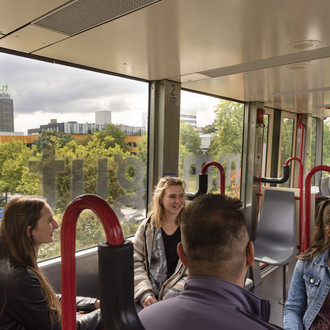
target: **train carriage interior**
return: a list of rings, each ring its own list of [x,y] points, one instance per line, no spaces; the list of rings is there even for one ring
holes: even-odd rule
[[[286,297],[297,255],[309,246],[314,229],[315,214],[320,200],[329,198],[330,142],[330,65],[330,2],[325,0],[249,0],[54,0],[0,1],[0,60],[7,58],[50,66],[55,74],[59,67],[91,75],[88,93],[93,90],[94,76],[113,77],[142,84],[144,89],[147,119],[144,154],[121,152],[92,159],[91,172],[86,172],[87,157],[77,153],[69,162],[59,146],[43,145],[43,156],[37,154],[29,160],[28,174],[38,179],[40,186],[36,191],[45,195],[50,203],[61,215],[72,200],[85,193],[96,194],[108,202],[118,218],[126,238],[132,237],[140,221],[146,216],[153,189],[159,178],[165,175],[179,176],[187,182],[187,196],[193,196],[200,190],[224,193],[241,198],[251,238],[258,241],[258,222],[265,218],[272,218],[273,241],[266,242],[266,247],[271,249],[272,244],[284,244],[280,238],[282,226],[276,219],[279,215],[276,198],[270,201],[271,217],[266,214],[266,195],[275,196],[277,192],[289,193],[291,200],[291,218],[293,229],[289,238],[295,240],[294,252],[286,259],[276,263],[259,257],[248,275],[247,288],[259,296],[270,300],[272,305],[271,322],[283,327],[283,305],[280,300]],[[182,115],[185,101],[196,96],[214,99],[217,105],[210,146],[190,153],[182,138]],[[98,241],[87,246],[76,246],[76,295],[98,296]],[[57,247],[46,252],[39,264],[57,292],[61,290],[61,261],[58,238]],[[19,73],[7,71],[3,60],[0,64],[0,87],[8,82],[9,90],[0,89],[0,100],[23,92],[16,92],[11,79]],[[227,112],[233,116],[230,139],[226,139],[225,125]],[[96,216],[83,213],[77,222],[98,221]],[[96,178],[89,186],[84,180],[93,174]],[[29,109],[30,116],[39,116],[35,109]],[[60,97],[58,90],[54,90],[52,97]],[[16,194],[28,190],[15,188]],[[86,121],[82,112],[79,121]],[[36,66],[35,77],[41,72]],[[142,147],[134,140],[131,145]],[[2,196],[7,196],[8,191],[1,191]],[[52,171],[46,173],[48,164]]]

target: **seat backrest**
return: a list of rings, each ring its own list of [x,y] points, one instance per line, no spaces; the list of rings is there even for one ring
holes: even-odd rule
[[[277,190],[265,190],[264,197],[264,201],[260,216],[256,234],[256,240],[267,242],[279,248],[294,247],[296,246],[296,230],[295,226],[296,212],[296,204],[294,192]]]
[[[329,177],[322,177],[324,178],[320,178],[319,183],[319,187],[320,195],[323,196],[330,196],[329,179]]]

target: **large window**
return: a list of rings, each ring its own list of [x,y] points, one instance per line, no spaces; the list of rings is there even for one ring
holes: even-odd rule
[[[322,165],[325,165],[330,166],[330,118],[328,118],[323,121],[323,146],[322,161]],[[329,175],[328,173],[324,173],[322,174]]]
[[[242,103],[233,102],[183,91],[181,99],[180,151],[179,175],[185,180],[188,192],[194,193],[198,190],[199,182],[199,175],[204,164],[210,161],[218,162],[223,168],[225,173],[225,193],[233,197],[240,197],[241,160],[242,148],[244,107]],[[220,193],[221,176],[217,167],[212,166],[207,169],[208,177],[208,191]],[[189,120],[187,122],[188,114],[190,115]],[[191,119],[191,114],[195,116]]]
[[[308,172],[314,167],[316,166],[316,141],[317,123],[316,118],[312,118],[311,124],[311,128],[310,139],[311,139],[310,146],[309,154],[308,167]],[[315,185],[315,175],[313,175],[311,179],[311,184],[314,185]]]
[[[135,233],[139,220],[145,216],[145,207],[146,139],[148,96],[148,84],[146,83],[60,65],[47,63],[0,53],[0,86],[6,86],[6,90],[2,92],[4,99],[11,99],[13,103],[15,132],[8,132],[6,136],[0,134],[0,190],[2,207],[14,194],[37,194],[45,196],[53,209],[55,218],[61,223],[64,211],[71,200],[79,195],[88,193],[99,195],[111,205],[120,221],[125,237]],[[80,249],[95,245],[104,240],[103,228],[92,211],[84,211],[78,221],[76,246]],[[41,247],[40,259],[59,255],[59,245],[60,230],[56,230],[56,243]],[[76,128],[73,135],[66,131],[67,123]],[[140,148],[129,146],[133,141],[138,147],[141,142]],[[40,126],[46,127],[40,133]]]
[[[295,134],[295,127],[296,119],[295,115],[291,114],[286,114],[282,117],[281,128],[280,146],[279,155],[279,177],[282,177],[283,173],[283,165],[285,165],[285,162],[294,155]],[[280,186],[284,187],[288,187],[292,184],[292,171],[290,176],[291,180],[289,180]]]

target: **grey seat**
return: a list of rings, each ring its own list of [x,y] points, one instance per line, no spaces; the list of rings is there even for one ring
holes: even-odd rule
[[[295,220],[296,222],[296,206],[295,197],[293,192],[276,190],[266,190],[264,196],[264,201],[257,229],[255,243],[254,241],[255,253],[255,260],[262,263],[278,266],[283,266],[283,297],[280,303],[285,303],[287,296],[288,289],[287,284],[288,269],[287,268],[288,263],[294,260],[297,254]]]
[[[321,196],[324,196],[329,197],[330,195],[329,179],[330,179],[329,177],[321,177],[319,183],[319,191]]]

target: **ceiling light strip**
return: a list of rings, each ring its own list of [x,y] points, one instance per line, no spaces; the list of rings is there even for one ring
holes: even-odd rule
[[[214,78],[229,75],[252,71],[260,70],[275,67],[287,65],[315,60],[330,57],[330,47],[325,47],[323,48],[298,53],[283,55],[281,56],[263,59],[225,67],[222,67],[210,70],[201,71],[198,73]]]

